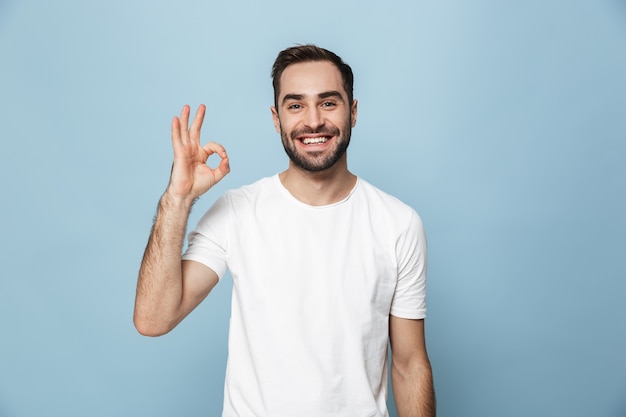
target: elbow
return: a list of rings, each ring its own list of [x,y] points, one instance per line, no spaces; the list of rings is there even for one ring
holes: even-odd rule
[[[432,379],[432,370],[430,362],[426,356],[417,358],[404,358],[400,359],[392,356],[392,360],[391,369],[393,374],[402,378],[414,378],[416,377]]]
[[[135,314],[133,321],[134,326],[138,333],[143,336],[152,337],[156,337],[164,335],[168,333],[172,330],[173,326],[165,325],[160,324],[153,321],[142,318]]]

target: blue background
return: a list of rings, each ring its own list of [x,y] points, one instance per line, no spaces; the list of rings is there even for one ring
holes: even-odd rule
[[[171,161],[169,122],[185,103],[208,105],[203,141],[216,140],[228,147],[233,172],[195,206],[192,225],[220,193],[285,169],[287,161],[270,118],[272,98],[269,70],[278,51],[296,43],[316,43],[339,53],[355,69],[359,116],[349,153],[351,170],[418,209],[426,225],[430,243],[428,340],[441,417],[626,416],[626,220],[626,1],[576,1],[341,1],[293,2],[89,1],[0,1],[0,176],[2,195],[0,226],[0,416],[218,416],[221,409],[231,282],[226,278],[197,310],[169,335],[156,339],[140,337],[131,325],[136,275],[158,199],[167,183]]]

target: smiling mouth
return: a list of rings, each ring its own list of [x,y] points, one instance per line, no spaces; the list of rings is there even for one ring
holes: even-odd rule
[[[301,138],[301,142],[306,145],[326,143],[330,138],[331,137],[309,137],[305,138]]]

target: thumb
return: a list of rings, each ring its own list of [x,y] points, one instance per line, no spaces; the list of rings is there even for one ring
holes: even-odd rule
[[[215,168],[214,173],[214,174],[216,181],[219,181],[225,177],[230,171],[229,158],[224,153],[224,158],[223,156],[221,160],[219,165]]]

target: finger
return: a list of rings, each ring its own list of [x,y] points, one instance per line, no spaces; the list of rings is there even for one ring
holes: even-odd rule
[[[206,106],[202,104],[199,106],[189,131],[190,139],[191,140],[199,144],[200,139],[201,129],[206,110]]]
[[[202,147],[207,154],[208,155],[217,154],[221,159],[227,158],[227,154],[225,149],[221,144],[214,142],[209,142]]]
[[[178,117],[174,116],[172,120],[171,127],[171,134],[172,144],[175,149],[181,142],[180,131],[180,121]]]
[[[189,143],[189,135],[188,131],[189,121],[190,108],[188,105],[184,105],[182,111],[181,109],[179,128],[179,133],[182,143]]]
[[[207,155],[216,154],[221,158],[220,164],[213,171],[214,176],[216,181],[219,181],[227,175],[230,171],[229,159],[225,148],[221,145],[215,142],[210,142],[203,146],[203,148],[207,154]]]
[[[227,157],[226,157],[221,160],[220,164],[216,169],[216,173],[214,174],[216,178],[218,181],[220,180],[230,172],[229,158]]]
[[[219,166],[213,170],[213,175],[216,183],[222,180],[230,171],[229,160],[228,158],[223,158]]]
[[[230,165],[228,156],[225,155],[220,161],[219,165],[214,169],[212,169],[213,175],[216,182],[218,182],[224,178],[230,171]]]

